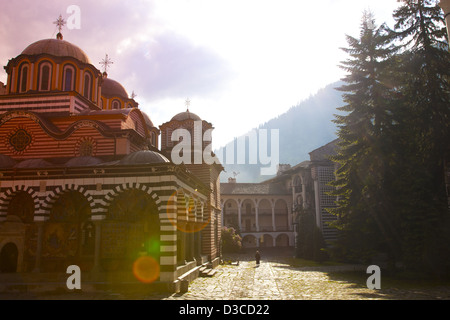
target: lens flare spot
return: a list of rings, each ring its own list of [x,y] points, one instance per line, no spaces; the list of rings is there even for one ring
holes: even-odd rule
[[[144,283],[151,283],[158,279],[160,272],[160,267],[157,261],[153,257],[147,256],[142,256],[135,261],[133,265],[133,273],[136,278],[140,281]]]
[[[204,212],[200,205],[196,206],[194,202],[187,202],[183,194],[180,190],[175,190],[171,195],[168,201],[168,207],[175,207],[177,212],[167,212],[167,216],[170,223],[176,227],[180,231],[186,233],[195,233],[203,230],[210,223],[211,219],[211,215]]]

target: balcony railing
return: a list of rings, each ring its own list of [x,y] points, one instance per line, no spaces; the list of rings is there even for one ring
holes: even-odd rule
[[[272,215],[272,209],[259,209],[258,211],[258,215]],[[276,214],[274,215],[288,215],[288,211],[284,209],[275,209],[274,213]],[[238,210],[234,209],[235,210],[225,210],[224,213],[226,215],[238,215]],[[244,210],[240,212],[242,216],[251,216],[257,214],[254,212],[248,212]]]

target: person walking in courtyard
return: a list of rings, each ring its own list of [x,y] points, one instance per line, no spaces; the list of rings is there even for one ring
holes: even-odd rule
[[[260,263],[260,254],[258,250],[257,250],[255,255],[256,265],[259,265]]]

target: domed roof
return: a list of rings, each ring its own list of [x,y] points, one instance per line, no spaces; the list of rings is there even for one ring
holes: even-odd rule
[[[189,110],[185,111],[187,112],[183,112],[179,113],[172,118],[171,120],[174,121],[172,120],[182,121],[191,119],[192,120],[202,120],[199,116],[193,113],[189,112]]]
[[[154,127],[153,123],[150,118],[145,112],[141,111],[141,113],[143,116],[147,126],[152,127]]]
[[[118,82],[109,78],[105,77],[103,80],[101,87],[102,89],[102,95],[119,97],[128,98],[128,94],[124,87]]]
[[[71,43],[64,40],[56,39],[43,39],[45,40],[40,40],[31,44],[21,52],[23,54],[29,55],[48,54],[59,57],[72,57],[84,63],[88,64],[92,64],[89,58],[85,52],[75,45]]]
[[[87,156],[82,156],[78,157],[75,157],[66,162],[65,166],[70,167],[90,166],[92,166],[100,164],[102,161],[99,159],[95,157]]]
[[[10,157],[6,155],[0,154],[0,168],[8,168],[13,167],[16,163],[16,161]]]
[[[28,159],[20,162],[15,165],[16,168],[36,168],[49,167],[53,165],[49,162],[43,159]]]
[[[149,150],[141,150],[132,153],[124,157],[118,164],[121,165],[128,165],[145,164],[168,163],[170,162],[165,156],[157,152]]]

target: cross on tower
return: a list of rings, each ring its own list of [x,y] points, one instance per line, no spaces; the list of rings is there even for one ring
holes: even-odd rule
[[[59,31],[60,33],[62,29],[62,28],[66,23],[66,21],[62,18],[62,14],[61,16],[60,14],[57,20],[52,23],[55,24],[56,24]]]
[[[185,104],[187,108],[187,112],[189,112],[190,101],[188,97],[185,102]]]
[[[107,69],[112,63],[113,65],[113,61],[110,58],[109,60],[108,54],[106,54],[104,60],[103,58],[101,62],[99,62],[99,64],[103,65],[104,71],[104,73],[107,73]]]
[[[54,25],[55,23],[59,31],[57,37],[62,39],[61,31],[63,27],[66,23],[67,22],[63,19],[61,14],[60,14],[57,20],[53,22]]]

